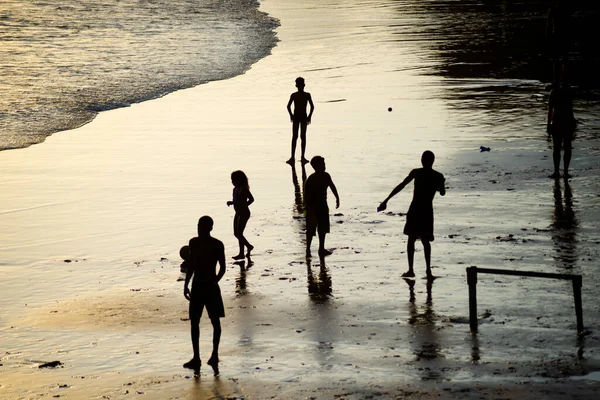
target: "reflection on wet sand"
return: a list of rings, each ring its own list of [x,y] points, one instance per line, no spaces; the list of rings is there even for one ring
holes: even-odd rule
[[[409,316],[408,323],[414,328],[411,343],[413,346],[412,352],[416,356],[415,361],[424,363],[423,367],[418,369],[422,371],[421,380],[443,380],[442,369],[436,368],[434,364],[428,365],[428,361],[444,358],[439,341],[436,323],[438,318],[433,309],[432,292],[432,288],[434,280],[427,280],[426,288],[427,292],[427,296],[423,312],[419,313],[416,303],[415,288],[415,280],[409,279],[404,279],[409,288],[409,297],[408,310]]]
[[[302,185],[299,184],[298,177],[295,165],[291,163],[292,175],[292,181],[294,186],[295,202],[295,210],[298,215],[303,215],[304,211],[303,188],[304,183],[307,177],[306,172],[305,164],[302,164]]]
[[[194,379],[190,387],[188,395],[186,398],[193,399],[211,399],[215,398],[219,399],[230,398],[240,398],[243,394],[234,382],[229,380],[222,381],[218,376],[213,379],[207,380],[203,380],[198,378]]]
[[[572,269],[576,264],[578,257],[576,232],[578,227],[578,223],[575,212],[573,208],[573,198],[570,184],[568,180],[563,180],[564,188],[564,194],[561,188],[561,179],[556,179],[554,185],[554,195],[555,205],[552,217],[552,239],[555,249],[554,259],[558,267],[562,269]]]
[[[312,301],[322,304],[328,302],[332,294],[332,281],[325,263],[324,257],[320,257],[320,267],[318,277],[315,277],[312,271],[311,259],[307,257],[307,283],[309,296]]]
[[[338,324],[335,317],[335,312],[332,306],[332,281],[325,263],[325,257],[319,257],[319,273],[316,277],[313,273],[311,257],[306,259],[307,267],[307,282],[309,297],[311,301],[312,305],[311,309],[313,313],[314,328],[312,330],[316,347],[316,359],[327,369],[333,368],[333,350],[339,333]]]
[[[248,269],[252,267],[253,263],[250,257],[247,257],[247,265],[245,260],[241,260],[234,263],[240,267],[239,273],[235,280],[236,284],[235,289],[236,297],[241,297],[247,295],[248,293],[246,278],[246,274]]]
[[[239,325],[240,331],[239,344],[242,346],[248,346],[252,345],[253,341],[255,323],[253,298],[248,289],[247,280],[247,272],[253,265],[251,258],[247,256],[247,259],[235,262],[234,264],[239,266],[240,269],[238,274],[235,279],[235,290],[236,296],[239,300],[238,307],[244,309],[239,314]]]

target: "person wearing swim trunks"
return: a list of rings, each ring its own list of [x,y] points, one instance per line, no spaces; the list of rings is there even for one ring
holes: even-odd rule
[[[307,244],[306,253],[307,257],[311,256],[311,249],[312,238],[318,231],[319,239],[319,256],[326,256],[332,253],[325,249],[325,235],[330,232],[329,210],[327,202],[327,189],[330,188],[336,199],[336,208],[339,208],[340,202],[338,193],[330,175],[325,171],[326,167],[324,158],[320,156],[316,156],[311,159],[311,165],[315,172],[308,177],[304,185],[304,197],[306,216],[306,240]]]
[[[435,157],[432,151],[426,151],[422,154],[421,161],[423,168],[413,169],[409,174],[390,194],[380,205],[377,210],[384,211],[387,207],[387,201],[397,194],[409,183],[414,180],[414,188],[413,199],[409,208],[403,234],[408,235],[407,248],[408,263],[409,267],[408,271],[402,274],[402,277],[410,278],[415,276],[413,266],[416,239],[420,239],[423,245],[425,255],[427,279],[434,279],[431,270],[431,246],[430,242],[434,241],[433,226],[434,221],[433,206],[433,201],[435,193],[439,191],[440,195],[445,196],[445,179],[442,174],[432,169]]]
[[[208,216],[202,216],[198,223],[198,237],[192,238],[189,242],[190,253],[189,258],[190,263],[186,273],[184,288],[184,296],[189,302],[189,315],[191,327],[191,337],[194,357],[182,366],[192,369],[199,375],[201,364],[199,346],[200,320],[205,307],[213,327],[213,347],[212,354],[207,363],[213,368],[214,373],[218,376],[218,351],[221,334],[220,318],[225,317],[223,301],[218,283],[226,272],[224,248],[223,243],[210,235],[213,225],[213,219]],[[192,291],[189,290],[189,283],[193,276]],[[218,262],[220,270],[216,274],[216,266]]]
[[[314,110],[314,105],[310,93],[304,91],[305,81],[303,77],[299,77],[294,81],[296,82],[297,92],[291,94],[290,98],[287,105],[287,109],[292,123],[292,133],[293,133],[291,145],[291,158],[285,162],[292,164],[295,160],[295,152],[298,136],[298,132],[300,129],[301,145],[301,162],[304,164],[309,162],[305,157],[306,141],[306,135],[307,127],[311,122],[312,115]],[[310,105],[310,110],[308,114],[306,113],[307,105]],[[292,112],[292,104],[295,106]]]

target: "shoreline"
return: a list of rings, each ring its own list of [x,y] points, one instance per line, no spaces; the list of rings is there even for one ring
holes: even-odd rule
[[[550,166],[549,151],[536,140],[538,116],[531,110],[514,123],[504,114],[505,127],[489,128],[487,116],[471,113],[472,127],[458,124],[465,116],[441,101],[446,82],[408,72],[391,72],[412,48],[395,47],[381,21],[393,21],[392,1],[378,8],[331,7],[352,34],[331,28],[329,17],[308,4],[264,1],[264,8],[282,20],[280,45],[242,76],[178,92],[156,100],[102,114],[91,124],[50,138],[44,145],[0,155],[1,183],[12,191],[2,202],[3,232],[10,232],[2,249],[7,264],[2,271],[5,313],[0,324],[8,351],[0,361],[3,374],[0,390],[15,396],[38,394],[83,398],[91,396],[165,398],[357,398],[379,397],[452,398],[595,398],[600,388],[598,381],[573,381],[569,376],[599,370],[596,306],[597,281],[592,268],[598,242],[597,160],[576,152],[572,181],[574,237],[558,238],[550,226],[566,195],[564,181],[558,183],[559,200],[553,182],[546,178]],[[180,365],[190,357],[177,251],[194,233],[197,216],[210,213],[216,221],[214,236],[224,241],[228,258],[235,250],[231,229],[229,173],[236,168],[248,172],[256,199],[248,230],[257,248],[252,267],[229,264],[221,287],[227,304],[221,351],[221,378],[215,379],[206,369],[197,381]],[[292,170],[284,163],[289,150],[289,128],[285,104],[297,75],[303,74],[316,102],[315,118],[309,129],[309,155],[323,154],[342,198],[342,208],[332,212],[332,232],[327,242],[335,253],[323,261],[304,259],[303,222],[296,209],[294,173],[302,175],[300,163]],[[410,194],[397,195],[386,214],[375,213],[376,204],[417,164],[423,148],[432,148],[438,156],[435,167],[447,175],[449,194],[435,200],[436,240],[433,244],[434,273],[441,276],[430,293],[420,278],[412,290],[399,277],[406,264],[402,228]],[[476,338],[468,333],[468,308],[464,269],[467,265],[559,271],[565,262],[556,256],[565,245],[580,254],[570,272],[584,274],[584,324],[592,331],[580,344],[575,337],[570,288],[544,282],[493,280],[482,283],[481,311],[491,310]],[[202,321],[201,351],[210,349],[210,323]],[[39,371],[37,361],[63,361],[64,368]],[[585,143],[585,154],[597,154],[598,146],[592,138]],[[417,276],[423,272],[421,248],[415,255]],[[374,39],[390,46],[370,53]],[[479,144],[492,146],[491,153],[479,153]],[[344,60],[328,48],[347,50]],[[535,87],[519,97],[528,99],[539,90]],[[514,234],[514,241],[496,240]],[[541,106],[535,98],[524,104]],[[368,30],[368,40],[358,40]]]

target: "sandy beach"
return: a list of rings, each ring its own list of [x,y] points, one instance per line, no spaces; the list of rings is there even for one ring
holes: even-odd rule
[[[260,9],[280,21],[277,47],[243,75],[179,91],[155,100],[100,113],[93,122],[75,130],[60,132],[33,147],[0,152],[0,309],[0,399],[70,398],[75,399],[297,399],[438,398],[461,399],[596,399],[600,394],[600,319],[598,257],[600,253],[599,128],[595,102],[576,102],[580,124],[572,164],[573,179],[552,181],[551,143],[545,141],[546,83],[527,78],[452,78],[437,73],[448,61],[439,56],[439,39],[425,34],[426,28],[440,23],[435,14],[421,14],[413,1],[263,0]],[[221,284],[225,305],[219,378],[206,366],[197,380],[180,365],[192,356],[178,250],[194,235],[201,215],[211,215],[215,221],[213,235],[225,243],[228,266]],[[314,172],[310,166],[288,165],[291,128],[285,107],[297,76],[303,76],[317,108],[308,131],[307,156],[322,155],[341,196],[341,207],[335,211],[330,197],[332,229],[326,244],[334,253],[325,259],[305,259],[304,218],[297,208],[303,176]],[[436,220],[432,259],[436,281],[426,285],[422,247],[418,243],[415,258],[416,279],[411,282],[399,278],[406,268],[404,224],[413,189],[397,194],[384,213],[376,213],[377,204],[420,162],[421,153],[428,149],[436,153],[435,169],[445,174],[448,194],[434,200]],[[479,282],[479,334],[471,335],[465,268],[469,266],[583,275],[584,336],[577,337],[572,288],[566,281],[484,275]],[[246,233],[256,248],[250,262],[233,264],[238,245],[232,233],[231,171],[245,170],[256,199]],[[211,344],[210,322],[201,320],[201,353],[207,359]],[[57,360],[58,368],[38,368],[41,364]]]

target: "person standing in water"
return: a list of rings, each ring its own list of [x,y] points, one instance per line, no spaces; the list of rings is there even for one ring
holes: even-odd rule
[[[233,225],[235,237],[238,239],[239,247],[239,253],[232,259],[239,260],[244,259],[244,248],[248,249],[247,250],[246,256],[250,257],[250,254],[254,247],[254,246],[250,244],[243,234],[251,214],[248,206],[254,202],[254,198],[250,191],[247,177],[243,171],[238,170],[231,173],[231,180],[234,187],[233,191],[232,200],[227,202],[228,206],[234,206],[235,213]]]
[[[418,238],[423,244],[425,256],[427,279],[435,279],[431,272],[431,243],[434,239],[433,230],[434,219],[433,208],[433,200],[436,192],[443,196],[445,195],[445,179],[443,175],[432,168],[435,158],[434,152],[429,151],[425,151],[421,158],[422,168],[413,169],[405,179],[397,186],[392,191],[389,195],[380,205],[376,211],[384,211],[387,207],[387,202],[413,180],[415,181],[413,198],[406,217],[406,223],[404,229],[404,234],[408,236],[407,248],[408,264],[409,268],[407,272],[403,273],[402,277],[410,278],[415,276],[413,265],[414,261],[415,243]]]
[[[218,283],[226,272],[224,248],[223,243],[210,235],[213,227],[213,219],[208,216],[204,216],[199,219],[198,226],[198,236],[193,238],[189,242],[189,265],[186,272],[184,287],[184,296],[189,302],[189,315],[191,327],[191,336],[193,351],[193,358],[182,367],[192,369],[199,375],[201,364],[199,345],[200,321],[204,308],[206,308],[213,327],[213,347],[212,354],[207,363],[212,367],[215,375],[219,374],[218,365],[219,360],[218,353],[221,334],[220,318],[225,317],[223,301]],[[192,290],[189,289],[189,283],[193,276]],[[220,266],[217,274],[216,269],[217,262]]]
[[[292,123],[292,129],[291,156],[287,163],[294,163],[295,159],[295,153],[298,136],[298,132],[300,129],[301,147],[301,162],[304,164],[309,162],[305,157],[307,124],[308,126],[311,122],[311,118],[314,110],[314,105],[310,93],[304,91],[305,83],[304,78],[299,77],[294,81],[296,82],[297,92],[291,94],[290,98],[287,105],[287,109]],[[307,105],[310,105],[310,110],[307,115]],[[294,106],[294,108],[292,112],[292,102]]]

